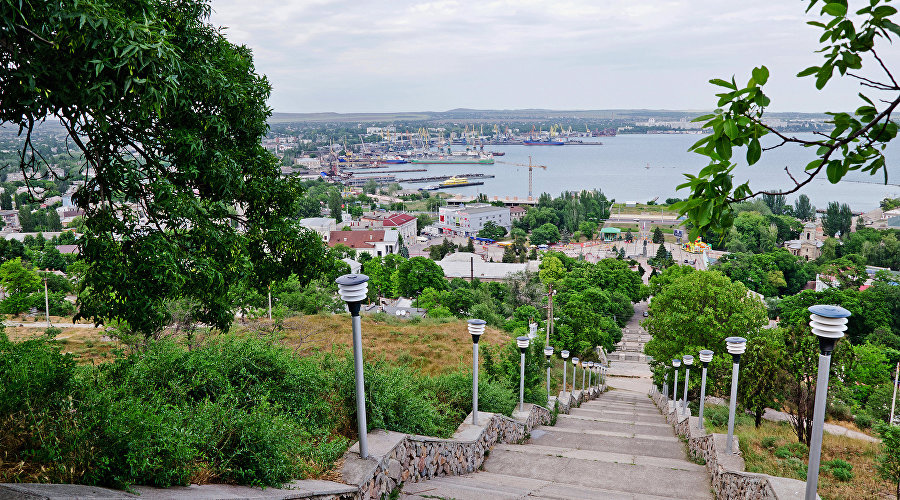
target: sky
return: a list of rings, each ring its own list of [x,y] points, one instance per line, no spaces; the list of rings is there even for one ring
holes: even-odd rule
[[[379,112],[442,111],[457,108],[496,109],[652,109],[707,110],[716,106],[715,90],[707,80],[732,77],[746,81],[753,66],[766,65],[772,74],[766,88],[774,111],[823,112],[858,108],[858,83],[847,78],[816,92],[813,77],[799,79],[794,76],[808,66],[820,64],[821,56],[815,53],[821,31],[804,23],[818,16],[804,13],[807,3],[797,0],[442,0],[427,2],[397,0],[212,0],[212,23],[226,28],[228,40],[252,48],[257,71],[266,75],[274,88],[268,104],[277,112]],[[881,53],[883,60],[900,60],[899,43]]]

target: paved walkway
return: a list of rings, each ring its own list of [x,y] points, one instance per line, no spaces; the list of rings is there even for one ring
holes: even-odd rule
[[[612,361],[607,382],[611,389],[596,399],[583,404],[568,415],[560,414],[555,427],[538,427],[532,431],[530,440],[522,445],[495,445],[480,472],[462,476],[445,477],[404,485],[402,498],[411,499],[438,498],[463,500],[536,498],[571,499],[599,498],[616,500],[707,499],[712,498],[709,476],[705,467],[688,461],[684,444],[675,436],[673,430],[649,398],[650,371],[645,361]],[[639,310],[634,321],[641,317]]]

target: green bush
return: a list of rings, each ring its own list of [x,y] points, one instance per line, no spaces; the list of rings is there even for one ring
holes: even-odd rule
[[[727,428],[729,415],[729,409],[727,406],[713,405],[707,405],[704,411],[705,425],[720,428]],[[735,417],[735,427],[754,425],[754,418],[737,410]]]
[[[211,481],[276,487],[291,479],[318,476],[330,468],[355,436],[355,382],[352,356],[344,352],[299,357],[291,350],[265,339],[223,336],[200,344],[189,350],[168,340],[149,344],[145,351],[118,356],[111,362],[95,366],[77,367],[71,357],[60,352],[60,344],[49,336],[18,343],[10,342],[0,330],[0,443],[5,451],[4,462],[27,462],[30,470],[42,470],[39,476],[12,475],[0,469],[0,482],[21,481],[68,482],[122,487],[132,484],[163,486],[186,484],[198,475]],[[419,375],[414,368],[377,361],[365,364],[368,429],[381,428],[400,432],[449,437],[471,409],[471,373],[460,371],[433,377]],[[479,381],[479,410],[510,415],[517,401],[517,390],[512,389],[508,380],[485,377]]]
[[[808,448],[805,444],[797,442],[793,442],[786,445],[780,446],[775,450],[774,455],[779,458],[795,458],[802,459],[808,457]]]
[[[822,471],[829,472],[837,479],[844,482],[852,480],[854,476],[852,469],[853,468],[852,464],[841,459],[832,459],[834,460],[827,461],[822,464]]]
[[[873,427],[875,420],[871,415],[865,412],[860,412],[855,416],[854,421],[857,426],[862,429],[870,429]]]
[[[765,448],[770,450],[774,448],[777,442],[777,437],[773,436],[767,436],[761,439],[761,446]]]

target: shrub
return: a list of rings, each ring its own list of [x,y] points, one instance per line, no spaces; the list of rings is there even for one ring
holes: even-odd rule
[[[854,421],[857,426],[862,429],[870,429],[874,425],[875,419],[869,414],[864,412],[860,412],[855,416]]]
[[[767,436],[762,438],[761,442],[761,446],[765,448],[770,450],[774,448],[777,441],[777,437],[773,436]]]
[[[721,428],[726,428],[728,424],[729,410],[728,406],[711,405],[707,405],[704,411],[704,416],[706,425]],[[753,417],[737,411],[735,417],[735,427],[754,425]]]
[[[826,471],[830,471],[833,476],[837,479],[844,482],[852,480],[854,476],[852,471],[853,465],[841,459],[833,459],[822,464],[822,469]]]

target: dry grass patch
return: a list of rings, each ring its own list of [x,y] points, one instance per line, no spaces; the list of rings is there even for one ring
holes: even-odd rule
[[[819,476],[818,492],[823,500],[894,498],[892,485],[880,479],[875,469],[875,458],[879,448],[878,444],[842,436],[831,435],[826,433],[823,438],[822,459],[822,469]],[[808,448],[798,442],[792,427],[788,423],[764,421],[759,428],[749,425],[737,426],[735,432],[739,439],[740,447],[747,471],[797,479],[805,481],[808,462]],[[839,460],[852,465],[852,477],[848,481],[844,473],[832,469],[844,468]],[[709,431],[725,433],[727,429],[710,427]]]
[[[471,366],[472,352],[471,337],[468,333],[466,320],[454,319],[401,319],[385,315],[362,315],[362,333],[364,356],[368,359],[382,358],[390,362],[414,367],[424,374],[433,375],[451,371],[457,368]],[[330,350],[335,346],[352,347],[351,319],[347,314],[327,315],[326,314],[286,318],[283,323],[283,342],[300,354],[308,354],[314,351]],[[481,345],[497,345],[507,342],[511,337],[503,331],[488,326],[480,341]],[[236,323],[234,329],[239,332],[262,331],[271,330],[274,325],[267,319],[242,324]]]

